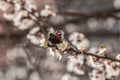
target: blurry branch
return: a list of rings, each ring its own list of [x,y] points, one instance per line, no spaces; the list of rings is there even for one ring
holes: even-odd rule
[[[120,12],[120,10],[109,10],[107,11],[102,11],[90,13],[86,14],[88,13],[75,12],[67,12],[65,11],[57,12],[58,15],[67,16],[78,17],[76,18],[80,17],[79,18],[87,19],[92,17],[101,18],[113,17],[117,19],[120,19],[120,17],[115,15],[117,14],[116,13]]]
[[[113,17],[117,19],[119,19],[120,17],[120,16],[115,15],[120,12],[120,10],[110,10],[108,11],[103,11],[97,12],[93,13],[95,12],[91,13],[87,13],[89,14],[78,12],[64,12],[66,11],[60,12],[58,10],[57,14],[59,15],[66,16],[70,16],[78,18],[74,20],[77,21],[81,21],[77,19],[88,19],[92,17],[98,18],[102,18]],[[21,31],[16,31],[14,32],[13,28],[9,28],[12,29],[10,31],[12,32],[9,32],[9,35],[13,37],[20,37],[26,34],[28,32],[26,31],[25,31],[21,33]],[[48,25],[42,21],[41,22],[42,17],[39,17],[39,19],[40,23],[36,23],[39,25],[44,23],[45,24],[43,25],[50,26]],[[109,34],[115,36],[115,35],[119,35],[119,33],[117,34],[115,33],[111,34],[113,33],[108,33],[109,36]],[[4,35],[5,33],[4,34],[0,34],[0,37],[6,36],[8,35]],[[11,24],[9,26],[13,26],[13,23],[12,25],[11,22],[6,22],[9,23]],[[45,33],[45,32],[43,28],[41,25],[41,29],[43,29],[42,31]],[[10,2],[13,6],[15,4],[11,2]],[[69,19],[66,23],[65,21],[65,24],[68,23]],[[96,36],[98,34],[99,36],[99,33],[96,33]],[[93,34],[95,33],[91,33],[89,34]],[[31,14],[33,13],[28,13]],[[0,22],[1,23],[2,23],[4,22]],[[102,35],[104,34],[103,32]],[[4,24],[5,23],[6,23],[5,21]],[[8,33],[7,31],[6,33]]]

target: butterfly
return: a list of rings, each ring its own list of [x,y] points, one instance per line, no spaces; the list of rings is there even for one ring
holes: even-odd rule
[[[54,44],[58,44],[62,43],[64,35],[64,32],[62,30],[58,30],[54,33],[50,33],[49,38],[48,40],[52,43]]]

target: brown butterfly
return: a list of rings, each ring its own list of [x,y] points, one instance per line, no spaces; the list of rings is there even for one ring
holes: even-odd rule
[[[50,36],[48,40],[52,43],[54,44],[58,44],[62,43],[64,34],[62,30],[58,30],[54,33],[50,33]]]

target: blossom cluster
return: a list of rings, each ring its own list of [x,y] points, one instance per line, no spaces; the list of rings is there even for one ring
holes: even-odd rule
[[[16,26],[19,30],[23,30],[30,29],[32,26],[33,28],[36,23],[35,21],[35,19],[36,21],[39,16],[46,17],[51,16],[49,15],[53,16],[57,15],[53,12],[51,10],[49,5],[46,5],[44,9],[39,11],[37,10],[37,6],[35,5],[35,1],[31,0],[1,0],[0,3],[0,10],[2,10],[4,12],[3,17],[8,20],[13,22],[14,26]],[[13,6],[13,11],[9,13],[7,13],[7,11],[10,7],[11,9]]]

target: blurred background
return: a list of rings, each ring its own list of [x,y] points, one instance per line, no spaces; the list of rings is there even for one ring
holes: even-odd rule
[[[102,44],[105,44],[107,47],[107,52],[109,57],[114,57],[118,54],[120,53],[120,18],[119,20],[120,14],[120,0],[35,0],[38,7],[40,9],[44,8],[44,5],[48,4],[51,5],[53,10],[59,14],[54,18],[50,18],[47,22],[53,26],[57,29],[65,29],[68,34],[72,32],[73,31],[78,31],[84,34],[86,34],[85,35],[89,42],[89,46],[88,50],[91,48],[97,47]],[[46,50],[36,46],[30,44],[28,48],[29,52],[29,55],[26,55],[26,53],[25,49],[21,46],[26,40],[25,38],[28,31],[20,31],[15,28],[12,23],[10,23],[6,20],[3,17],[3,13],[4,12],[0,11],[0,80],[90,80],[88,76],[88,72],[92,69],[86,65],[85,65],[83,69],[85,70],[85,75],[77,75],[72,72],[67,71],[67,60],[68,59],[64,58],[60,61],[59,60],[49,56],[46,54]],[[30,63],[26,58],[27,56],[31,56],[31,61],[34,63],[37,56],[39,59],[39,66],[36,68],[32,65]],[[71,79],[63,78],[64,74],[71,77]],[[113,79],[110,80],[120,80],[120,76],[119,78],[118,76]],[[12,11],[12,6],[8,11],[8,13]],[[100,80],[105,80],[103,79],[102,79]]]

